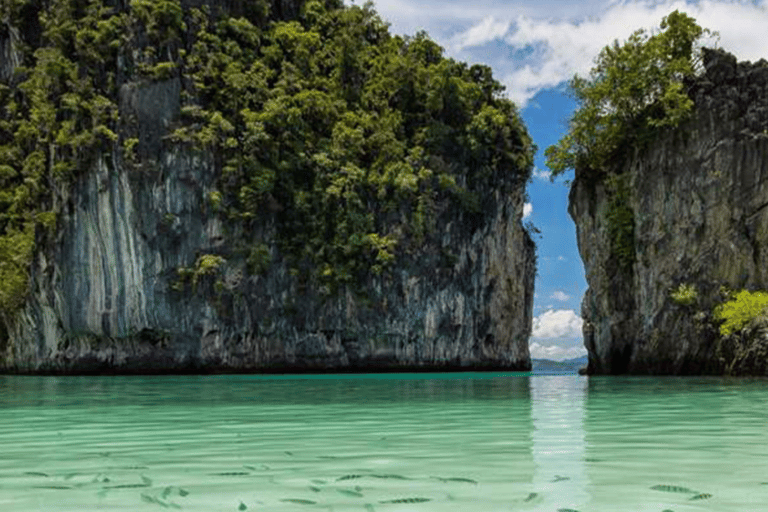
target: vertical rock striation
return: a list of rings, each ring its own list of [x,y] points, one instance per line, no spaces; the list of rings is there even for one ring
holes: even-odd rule
[[[204,157],[171,151],[163,152],[158,172],[132,174],[118,160],[101,158],[93,171],[82,177],[66,197],[69,204],[51,251],[37,251],[32,270],[32,290],[26,306],[11,325],[8,342],[0,359],[3,371],[26,372],[262,371],[489,368],[529,369],[528,340],[532,318],[535,246],[521,224],[523,191],[489,191],[482,214],[469,218],[450,208],[439,217],[436,235],[417,253],[409,255],[387,276],[373,276],[362,286],[363,294],[347,292],[330,299],[291,276],[286,265],[278,261],[263,275],[248,276],[244,261],[225,246],[222,221],[206,210],[206,198],[214,179],[213,164]],[[230,254],[220,273],[222,286],[217,290],[212,276],[203,276],[194,289],[174,290],[178,268],[191,265],[200,253]],[[442,248],[450,248],[450,258]]]
[[[7,82],[13,74],[15,69],[21,64],[22,55],[18,47],[20,41],[18,29],[3,20],[0,20],[0,82]]]
[[[705,74],[689,85],[696,112],[690,121],[664,132],[644,149],[634,149],[621,169],[629,192],[626,204],[632,212],[634,235],[634,263],[623,267],[612,252],[608,215],[615,192],[607,188],[605,182],[592,182],[577,173],[569,198],[569,212],[576,223],[579,248],[585,267],[589,287],[582,302],[585,345],[589,353],[589,373],[715,374],[727,370],[732,356],[727,340],[720,339],[712,314],[713,307],[723,300],[719,287],[757,289],[768,289],[768,130],[768,62],[738,63],[734,57],[719,50],[704,50]],[[688,305],[677,303],[669,296],[680,284],[693,285],[699,294],[695,302]],[[746,371],[764,373],[765,362]]]

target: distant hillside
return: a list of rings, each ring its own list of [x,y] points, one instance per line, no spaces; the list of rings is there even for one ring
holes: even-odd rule
[[[554,361],[546,359],[532,359],[532,372],[542,374],[576,374],[580,368],[586,367],[588,363],[588,358],[586,355],[581,357],[562,361]]]

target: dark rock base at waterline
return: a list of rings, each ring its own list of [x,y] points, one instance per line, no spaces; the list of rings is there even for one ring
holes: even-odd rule
[[[89,376],[104,375],[205,375],[228,374],[352,374],[375,373],[447,373],[470,372],[531,372],[531,362],[525,363],[505,365],[494,362],[463,364],[456,362],[441,364],[425,364],[421,365],[407,364],[398,365],[394,363],[371,361],[371,363],[342,366],[324,366],[304,364],[275,363],[261,367],[237,368],[214,365],[192,365],[169,367],[159,367],[155,365],[134,365],[117,367],[103,364],[85,364],[68,367],[53,367],[33,369],[0,369],[0,375],[54,376],[77,375]]]

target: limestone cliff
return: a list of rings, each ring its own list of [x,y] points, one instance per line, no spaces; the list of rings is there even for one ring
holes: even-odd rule
[[[0,337],[0,371],[26,373],[350,370],[484,368],[530,370],[528,343],[532,318],[535,246],[521,223],[525,181],[515,169],[497,169],[488,184],[476,186],[481,205],[472,212],[442,195],[433,203],[434,225],[421,244],[402,249],[388,271],[366,274],[362,281],[333,293],[295,270],[277,239],[281,225],[275,210],[245,227],[211,206],[211,194],[220,188],[221,162],[216,152],[201,151],[167,141],[172,125],[179,121],[185,76],[149,80],[126,77],[118,85],[118,118],[130,121],[136,131],[141,162],[132,161],[117,149],[97,152],[88,169],[64,184],[57,184],[52,200],[58,215],[54,232],[37,229],[27,297],[20,311],[3,315],[7,336]],[[19,61],[17,30],[6,24],[0,34],[0,81],[8,80]],[[246,255],[234,243],[246,228],[248,236],[263,241],[269,264],[258,272],[250,271]],[[216,264],[182,281],[179,270],[193,267],[202,255],[216,255]],[[284,19],[295,17],[299,7],[282,2],[272,4]]]
[[[582,303],[585,345],[589,353],[589,374],[641,373],[670,374],[766,373],[766,358],[745,357],[737,339],[721,339],[711,311],[722,300],[721,285],[731,289],[766,289],[768,285],[768,85],[768,63],[737,63],[735,57],[719,50],[704,50],[704,75],[688,85],[696,110],[691,120],[662,133],[643,148],[633,148],[617,172],[622,177],[611,184],[605,180],[590,180],[578,171],[569,196],[569,212],[576,224],[578,242],[589,286]],[[611,232],[609,216],[622,207],[631,221],[627,231],[632,239],[632,253],[627,263],[616,256],[616,231]],[[677,303],[670,294],[682,284],[695,287],[698,295],[693,304]]]

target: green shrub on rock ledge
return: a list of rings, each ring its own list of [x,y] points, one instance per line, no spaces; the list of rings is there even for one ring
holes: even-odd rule
[[[210,254],[203,254],[198,257],[193,268],[181,267],[176,270],[179,278],[176,282],[172,284],[172,289],[179,291],[183,291],[186,284],[191,281],[193,291],[197,289],[198,282],[204,276],[212,276],[218,274],[222,266],[227,260],[221,256]]]
[[[695,285],[681,283],[676,289],[670,292],[670,296],[673,302],[679,305],[686,306],[691,306],[698,300],[698,292]]]
[[[721,335],[726,336],[738,332],[760,315],[765,312],[768,307],[768,293],[761,291],[752,292],[743,290],[733,295],[731,299],[715,308],[714,315],[717,320],[724,321],[720,328]]]

